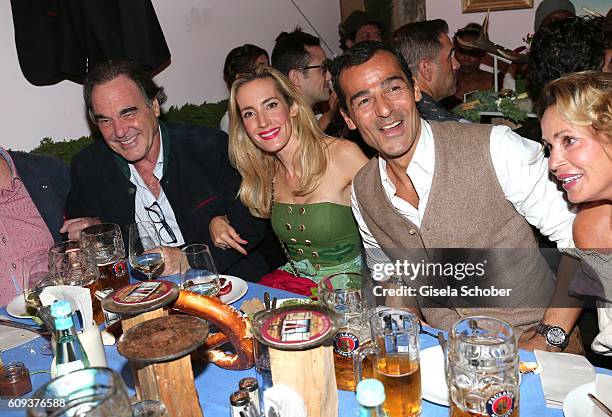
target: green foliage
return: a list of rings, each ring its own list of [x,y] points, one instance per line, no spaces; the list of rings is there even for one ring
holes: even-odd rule
[[[527,114],[529,109],[525,109],[523,105],[524,101],[519,100],[515,97],[505,98],[500,99],[494,91],[479,91],[472,94],[469,102],[459,105],[453,109],[453,112],[471,121],[476,122],[480,122],[480,112],[501,112],[503,116],[516,123],[521,123],[528,118]],[[477,101],[477,105],[470,106],[471,101]]]
[[[58,157],[69,164],[73,156],[77,154],[81,150],[90,144],[95,140],[92,136],[84,136],[75,140],[66,139],[56,142],[52,139],[47,137],[41,140],[39,146],[32,150],[31,153],[40,154]]]
[[[223,100],[217,103],[207,103],[205,102],[199,105],[187,103],[179,108],[175,106],[172,106],[159,118],[163,121],[169,122],[190,124],[207,126],[217,128],[223,115],[227,109],[227,100]]]
[[[203,103],[199,105],[191,104],[186,104],[180,107],[173,106],[166,112],[160,116],[160,120],[168,122],[200,125],[217,128],[221,119],[227,108],[227,100],[223,100],[217,103]],[[54,156],[64,160],[66,163],[70,163],[72,157],[95,140],[95,136],[84,136],[76,140],[70,139],[65,139],[57,142],[48,137],[42,139],[38,147],[31,151],[33,153]]]

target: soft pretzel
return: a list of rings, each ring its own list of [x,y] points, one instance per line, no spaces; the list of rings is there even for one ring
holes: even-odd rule
[[[209,335],[203,345],[205,351],[201,354],[211,362],[224,369],[239,370],[250,369],[254,364],[253,341],[250,329],[250,321],[234,308],[222,302],[219,298],[201,295],[190,291],[181,290],[173,308],[179,311],[202,318],[214,324],[219,328],[220,332]],[[232,354],[216,348],[229,341],[237,352]],[[200,355],[196,351],[196,356]]]

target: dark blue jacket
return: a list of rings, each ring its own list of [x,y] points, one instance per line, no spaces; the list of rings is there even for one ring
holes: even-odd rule
[[[48,156],[12,151],[8,151],[15,164],[18,173],[35,205],[43,218],[56,243],[64,240],[59,232],[64,220],[64,211],[66,199],[70,189],[70,172],[68,166],[60,159]]]

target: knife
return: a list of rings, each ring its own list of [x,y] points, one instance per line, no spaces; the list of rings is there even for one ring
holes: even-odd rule
[[[594,402],[594,404],[608,416],[612,416],[612,410],[608,407],[600,400],[591,393],[588,393],[588,397]]]
[[[16,328],[29,331],[44,336],[51,335],[51,331],[50,331],[45,327],[25,324],[5,319],[0,318],[0,325]]]

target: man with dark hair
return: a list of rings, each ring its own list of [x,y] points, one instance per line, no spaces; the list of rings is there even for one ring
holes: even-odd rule
[[[269,270],[258,253],[249,253],[237,244],[231,248],[217,237],[227,234],[231,235],[251,250],[257,246],[263,235],[264,223],[252,217],[236,197],[240,182],[239,174],[230,167],[227,151],[227,135],[220,131],[198,126],[159,123],[160,107],[166,97],[162,88],[157,86],[149,75],[136,65],[126,61],[108,62],[98,66],[89,73],[84,86],[84,97],[90,121],[97,126],[104,140],[98,140],[75,156],[72,162],[72,187],[67,202],[67,219],[62,230],[69,233],[72,238],[77,237],[83,228],[100,221],[116,223],[121,226],[124,239],[128,239],[126,226],[134,222],[151,221],[157,225],[164,246],[166,273],[176,272],[180,253],[179,247],[185,244],[204,243],[209,245],[219,272],[226,272],[254,281]]]
[[[460,66],[453,53],[453,45],[448,35],[448,25],[444,20],[437,19],[405,24],[396,30],[392,36],[391,46],[399,51],[406,61],[419,86],[423,97],[417,105],[419,111],[425,120],[449,121],[463,121],[459,116],[449,112],[439,105],[439,101],[454,94],[457,87],[457,72]]]
[[[529,222],[561,246],[570,246],[572,239],[572,224],[574,217],[556,184],[548,178],[547,162],[541,153],[539,145],[518,136],[507,127],[475,124],[427,122],[420,117],[416,104],[421,96],[419,84],[412,85],[412,74],[402,56],[382,43],[363,42],[348,50],[332,64],[333,84],[340,101],[341,112],[350,128],[359,130],[367,143],[378,151],[379,158],[374,158],[360,170],[353,182],[352,207],[366,249],[367,261],[373,278],[385,281],[385,286],[397,289],[409,287],[417,293],[389,294],[386,304],[414,308],[433,327],[447,329],[459,318],[475,314],[493,315],[508,321],[523,335],[523,346],[530,348],[565,348],[580,309],[546,308],[554,290],[553,275],[540,253]],[[393,270],[396,264],[430,267],[467,256],[474,263],[484,260],[484,275],[471,282],[451,273],[449,277],[421,272],[412,275],[404,269]],[[420,292],[429,288],[444,289],[459,282],[463,285],[511,289],[512,298],[472,298],[446,291],[447,298]],[[547,325],[554,326],[560,336],[559,340],[541,337]],[[572,336],[571,350],[580,351],[581,345],[578,336]],[[468,265],[454,261],[449,265],[458,267]],[[403,277],[403,282],[394,281],[397,276]],[[497,248],[513,248],[504,252]]]
[[[543,0],[538,6],[535,13],[534,24],[534,33],[546,26],[555,21],[562,20],[576,15],[575,6],[570,0]]]
[[[291,32],[283,32],[277,37],[271,58],[271,65],[285,75],[301,94],[308,105],[314,108],[317,103],[328,102],[330,109],[324,112],[319,120],[320,127],[325,130],[335,115],[337,108],[337,101],[334,97],[330,98],[330,75],[326,67],[327,57],[320,43],[320,39],[303,31],[298,26]]]
[[[528,85],[528,92],[538,111],[541,91],[547,83],[569,73],[589,70],[604,71],[606,31],[603,18],[581,17],[566,17],[565,19],[553,21],[536,32],[530,45],[529,60],[527,75]],[[536,141],[541,141],[542,134],[539,120],[531,119],[515,130],[518,134]]]
[[[343,51],[360,42],[367,41],[383,41],[383,37],[385,30],[384,25],[378,20],[366,12],[360,10],[356,10],[352,12],[340,26],[339,30],[340,40],[340,46]]]
[[[50,246],[63,240],[59,230],[63,221],[65,199],[70,188],[69,168],[61,160],[49,156],[4,150],[0,145],[0,306],[4,306],[22,291],[22,258],[41,250],[47,251]]]
[[[601,71],[604,64],[606,43],[604,19],[600,17],[571,17],[561,20],[555,21],[541,28],[534,36],[530,46],[528,74],[530,96],[536,103],[544,86],[551,81],[569,73],[587,70]]]

